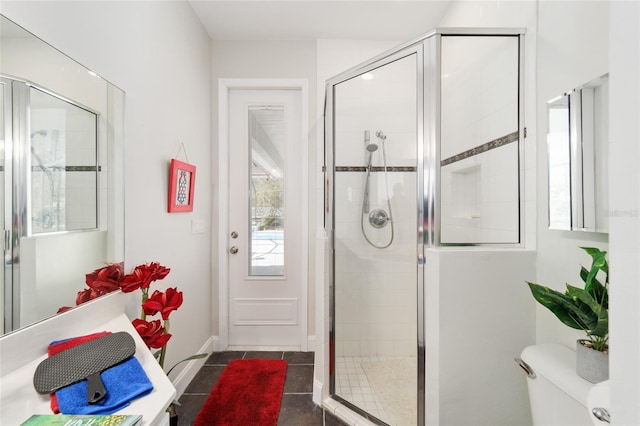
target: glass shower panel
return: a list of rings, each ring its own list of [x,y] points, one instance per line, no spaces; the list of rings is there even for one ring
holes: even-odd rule
[[[0,334],[4,331],[5,327],[4,321],[5,315],[4,311],[5,307],[5,281],[5,266],[10,259],[10,250],[8,250],[5,232],[5,216],[6,212],[5,205],[5,196],[6,192],[5,183],[5,153],[6,147],[5,106],[5,84],[0,81],[0,213],[0,224],[3,234],[3,251],[2,264],[0,267]]]
[[[98,178],[97,155],[97,114],[35,88],[30,88],[30,95],[30,173],[31,234],[88,229],[98,228],[97,214]]]
[[[334,339],[335,369],[333,379],[334,396],[375,421],[393,425],[415,425],[417,421],[417,275],[416,256],[417,198],[417,54],[411,54],[340,83],[334,86],[334,222],[335,230],[334,287]]]
[[[520,243],[519,100],[519,38],[515,36],[443,36],[441,40],[441,104],[440,191],[441,244]]]

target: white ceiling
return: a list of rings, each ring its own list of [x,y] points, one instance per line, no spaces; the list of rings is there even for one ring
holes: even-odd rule
[[[268,0],[246,1],[242,0],[189,0],[190,4],[213,40],[304,40],[327,39],[350,39],[404,41],[411,39],[429,31],[438,25],[451,0],[378,1],[362,0],[323,1],[303,0],[274,1]]]

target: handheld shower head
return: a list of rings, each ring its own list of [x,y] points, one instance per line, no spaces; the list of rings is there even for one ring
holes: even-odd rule
[[[365,130],[364,133],[364,141],[366,150],[371,153],[376,151],[378,149],[378,145],[370,142],[370,134],[369,130]]]
[[[31,133],[30,138],[32,139],[37,135],[43,136],[43,137],[47,135],[47,130],[43,129],[40,130],[36,131],[35,131]]]

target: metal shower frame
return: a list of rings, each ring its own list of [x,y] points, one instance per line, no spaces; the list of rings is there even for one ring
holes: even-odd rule
[[[335,180],[334,87],[338,84],[411,55],[416,55],[417,73],[416,89],[417,181],[417,233],[416,244],[417,288],[417,399],[417,425],[425,425],[426,419],[425,309],[425,274],[424,269],[426,249],[440,247],[440,195],[438,189],[440,182],[440,107],[441,101],[440,84],[441,42],[442,36],[518,36],[518,124],[519,216],[519,244],[469,244],[475,246],[524,246],[524,139],[526,135],[524,125],[524,35],[527,30],[520,28],[438,28],[387,51],[328,80],[325,89],[325,159],[324,163],[325,191],[325,228],[329,242],[330,255],[327,264],[330,270],[329,275],[329,331],[330,365],[334,366],[330,374],[330,395],[334,399],[374,422],[379,423],[377,419],[369,416],[365,411],[335,394],[335,227],[335,203],[334,184]]]

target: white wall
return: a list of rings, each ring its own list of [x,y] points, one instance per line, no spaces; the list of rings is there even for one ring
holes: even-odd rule
[[[610,260],[612,271],[610,282],[610,329],[612,349],[610,370],[611,378],[611,411],[614,425],[640,425],[640,333],[638,325],[640,321],[640,245],[640,184],[638,165],[640,160],[640,79],[640,2],[615,2],[610,3],[610,25],[609,54],[611,78],[610,83],[610,173],[609,177],[610,235]]]
[[[125,261],[127,269],[144,262],[157,261],[173,270],[166,279],[155,284],[156,288],[176,287],[184,293],[184,304],[171,318],[173,335],[167,354],[167,366],[200,350],[211,336],[211,273],[210,269],[211,157],[211,60],[210,40],[187,2],[25,2],[3,1],[0,12],[126,91],[125,142],[125,200],[126,214]],[[181,143],[185,144],[189,161],[197,166],[194,213],[166,214],[169,160],[176,156]],[[139,314],[139,294],[135,293],[129,297],[128,311],[131,318]],[[204,220],[206,233],[191,235],[191,219]]]
[[[429,249],[426,255],[425,271],[426,373],[427,380],[426,399],[426,424],[431,425],[508,426],[530,424],[525,376],[512,361],[521,350],[534,342],[533,303],[530,299],[527,288],[518,284],[534,272],[535,252],[527,250],[488,250],[480,248],[454,248],[450,249]]]
[[[538,14],[537,111],[538,156],[537,205],[538,249],[536,282],[564,291],[565,283],[580,285],[579,271],[581,263],[588,268],[591,259],[579,246],[594,246],[607,250],[607,234],[548,230],[547,152],[546,148],[547,118],[547,102],[552,99],[609,71],[608,27],[609,3],[600,1],[586,2],[555,2],[541,1],[538,6]],[[556,342],[574,348],[576,338],[582,337],[583,333],[570,329],[562,324],[545,307],[537,306],[537,342],[542,343]],[[581,19],[566,19],[569,15]]]

